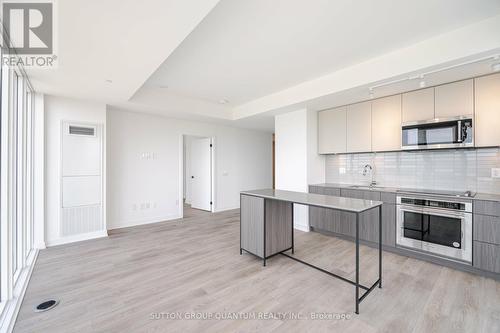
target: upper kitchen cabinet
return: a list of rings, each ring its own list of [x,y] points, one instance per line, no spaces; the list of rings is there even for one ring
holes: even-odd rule
[[[374,100],[372,104],[372,151],[392,151],[401,149],[401,95],[396,95]]]
[[[475,79],[475,146],[477,147],[500,146],[500,74],[495,74],[478,78]]]
[[[462,81],[443,85],[435,87],[435,118],[450,118],[460,116],[473,116],[474,112],[474,96],[473,79]]]
[[[429,88],[410,92],[402,94],[402,122],[404,123],[427,120],[434,119],[434,88]]]
[[[346,153],[346,114],[347,108],[346,106],[328,110],[318,112],[318,150],[319,154]]]
[[[371,139],[372,127],[371,102],[364,102],[347,106],[347,152],[370,152],[372,149]]]

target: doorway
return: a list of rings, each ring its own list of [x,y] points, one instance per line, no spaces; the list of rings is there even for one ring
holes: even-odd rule
[[[214,212],[215,204],[213,198],[213,155],[214,147],[212,138],[199,136],[183,135],[183,217],[198,216],[204,212]]]

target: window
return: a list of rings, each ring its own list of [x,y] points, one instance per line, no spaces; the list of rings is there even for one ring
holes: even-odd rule
[[[13,265],[12,270],[14,284],[19,274],[18,259],[18,214],[19,210],[18,203],[18,173],[19,167],[18,162],[19,152],[18,154],[19,142],[19,137],[18,133],[19,125],[19,118],[20,114],[18,108],[18,100],[17,96],[18,94],[19,78],[17,73],[12,70],[13,74],[13,82],[12,86],[13,90],[11,97],[13,102],[12,113],[13,124],[11,130],[12,146],[10,147],[12,151],[11,156],[12,171],[11,176],[11,214],[12,232],[11,261]]]
[[[0,319],[4,320],[2,315],[12,312],[7,310],[15,301],[9,302],[18,298],[28,275],[29,267],[33,262],[34,254],[34,216],[33,212],[34,196],[34,131],[35,127],[34,108],[34,92],[25,73],[22,68],[12,68],[2,63],[0,65],[0,103],[1,107],[0,122],[0,213],[1,220],[0,227]],[[8,48],[2,47],[0,51],[1,55],[9,53]]]

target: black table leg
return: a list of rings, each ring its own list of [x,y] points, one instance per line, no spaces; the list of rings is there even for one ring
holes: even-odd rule
[[[291,203],[291,244],[292,242],[291,251],[293,255],[294,253],[294,205],[295,204]]]
[[[379,206],[379,288],[382,288],[382,206],[383,205]]]
[[[263,265],[265,268],[266,264],[266,219],[266,207],[267,199],[264,199],[263,225]]]
[[[356,213],[356,272],[355,281],[356,285],[355,300],[356,301],[355,312],[357,314],[359,314],[359,213]]]

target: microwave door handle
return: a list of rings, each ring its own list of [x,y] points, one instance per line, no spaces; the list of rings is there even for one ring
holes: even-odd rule
[[[463,121],[459,120],[457,126],[457,142],[460,143],[463,141],[462,132],[462,122]]]

